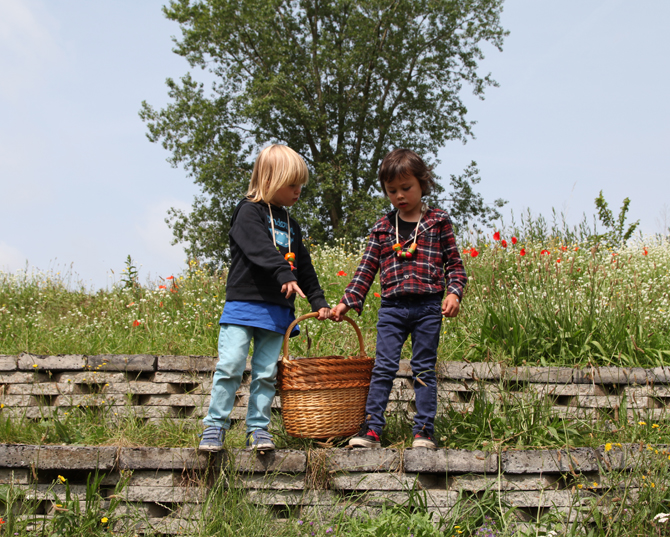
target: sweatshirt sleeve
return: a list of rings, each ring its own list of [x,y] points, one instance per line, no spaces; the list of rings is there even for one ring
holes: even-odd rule
[[[350,283],[347,287],[341,302],[353,309],[360,315],[363,307],[366,296],[373,282],[380,265],[381,244],[373,231],[370,236],[362,259]]]
[[[234,218],[229,234],[249,261],[267,271],[280,285],[292,281],[296,281],[297,277],[293,274],[288,263],[276,248],[268,231],[268,225],[265,214],[258,204],[250,202],[241,204]]]
[[[296,269],[298,281],[298,284],[309,300],[313,313],[322,308],[330,308],[327,302],[323,291],[318,281],[318,277],[312,263],[310,254],[303,243],[300,228],[294,223],[292,224],[296,226],[298,232],[296,237],[296,241],[298,250],[296,258],[297,265]]]

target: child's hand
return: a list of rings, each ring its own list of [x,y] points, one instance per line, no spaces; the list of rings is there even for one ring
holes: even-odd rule
[[[341,303],[331,310],[331,314],[330,319],[336,322],[341,322],[343,319],[343,317],[351,308],[344,304]]]
[[[322,308],[318,310],[318,314],[317,320],[322,321],[330,318],[331,314],[331,309],[329,308]]]
[[[296,281],[290,281],[283,284],[281,288],[281,292],[287,294],[284,296],[288,299],[291,295],[295,293],[299,294],[302,298],[306,298],[306,296],[298,285]]]
[[[452,293],[447,295],[444,299],[442,305],[442,314],[446,317],[455,317],[458,315],[460,307],[460,300],[457,295]]]

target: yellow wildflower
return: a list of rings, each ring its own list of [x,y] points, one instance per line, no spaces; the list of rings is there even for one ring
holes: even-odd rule
[[[63,483],[67,482],[66,481],[66,477],[65,479],[62,475],[58,475],[58,479]]]
[[[605,451],[608,452],[612,450],[612,444],[610,443],[606,443],[605,446]]]
[[[642,421],[640,421],[639,420],[638,425],[642,426],[646,425],[646,422]]]
[[[106,524],[108,522],[108,518],[106,517],[102,517],[101,519],[101,523]]]
[[[652,428],[656,428],[655,429],[660,427],[660,425],[656,424],[652,424]]]

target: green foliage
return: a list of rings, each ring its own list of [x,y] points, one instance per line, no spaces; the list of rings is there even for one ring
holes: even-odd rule
[[[304,156],[313,175],[294,211],[311,236],[322,243],[338,237],[361,238],[389,205],[377,186],[377,169],[385,153],[393,147],[408,147],[430,160],[448,140],[469,138],[472,127],[459,94],[464,84],[469,84],[476,95],[482,96],[486,87],[496,83],[489,76],[478,75],[478,62],[483,56],[479,45],[485,41],[500,49],[506,32],[500,25],[501,0],[328,0],[320,3],[313,0],[174,0],[163,9],[168,18],[181,24],[182,35],[173,49],[193,66],[208,70],[215,79],[209,92],[190,75],[167,82],[171,104],[159,111],[145,102],[139,115],[147,123],[149,140],[160,143],[172,153],[171,164],[184,166],[202,191],[189,214],[173,209],[169,216],[177,242],[188,242],[188,253],[220,267],[226,258],[228,224],[233,206],[246,190],[252,156],[267,142],[285,143]]]
[[[631,238],[634,232],[639,225],[639,220],[630,224],[626,228],[626,221],[630,203],[630,199],[627,197],[623,200],[623,204],[616,220],[606,201],[601,190],[598,197],[594,200],[598,211],[598,217],[601,222],[608,230],[605,234],[600,235],[596,238],[603,241],[606,245],[615,247],[625,243]]]
[[[501,208],[508,202],[501,199],[494,200],[493,207],[486,205],[482,196],[474,191],[473,186],[477,185],[481,180],[476,162],[472,161],[460,176],[451,175],[450,180],[452,191],[451,198],[447,200],[446,207],[455,226],[456,233],[461,235],[471,227],[475,232],[479,229],[477,224],[488,226],[502,217],[497,209]]]
[[[138,271],[130,255],[128,255],[124,265],[126,265],[122,273],[121,280],[122,285],[126,289],[136,289],[139,287],[138,276]]]

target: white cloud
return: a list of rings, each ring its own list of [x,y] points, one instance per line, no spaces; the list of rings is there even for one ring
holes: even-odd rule
[[[0,5],[0,73],[0,94],[6,98],[20,97],[24,91],[37,86],[37,82],[44,79],[45,72],[50,70],[62,56],[62,52],[51,30],[57,25],[49,16],[41,3],[36,1],[28,2],[24,0],[1,0]]]
[[[18,249],[0,240],[0,269],[9,272],[15,272],[20,269],[26,269],[27,257]]]

